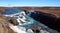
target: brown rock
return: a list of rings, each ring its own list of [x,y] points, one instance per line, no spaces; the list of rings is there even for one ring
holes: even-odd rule
[[[39,26],[35,26],[37,25],[33,26],[31,26],[33,27],[29,29],[32,29],[34,33],[39,33],[42,28]]]
[[[15,18],[11,18],[10,21],[13,25],[18,25],[19,24]]]
[[[6,18],[8,17],[1,15],[3,14],[0,14],[0,18],[5,19],[7,22],[8,20],[10,24],[11,23],[15,25],[18,25],[19,24],[15,18]]]
[[[9,29],[9,25],[7,25],[8,23],[7,22],[9,21],[4,20],[6,19],[0,18],[0,33],[17,33],[15,32],[10,28]]]
[[[45,13],[50,14],[52,14],[48,16],[59,18],[60,18],[60,7],[22,7],[19,9],[26,10],[33,10],[44,13],[47,14]],[[53,15],[55,16],[50,16]]]
[[[35,30],[39,30],[43,29],[39,26],[35,26],[37,25],[34,26],[30,29]]]
[[[8,22],[11,23],[10,18],[7,18],[6,16],[0,15],[0,33],[5,33],[6,31],[7,33],[17,33],[13,31],[9,26],[8,24]],[[12,22],[14,24],[16,23],[15,19],[11,19],[12,21],[14,21],[14,22]],[[14,22],[15,22],[15,23]]]

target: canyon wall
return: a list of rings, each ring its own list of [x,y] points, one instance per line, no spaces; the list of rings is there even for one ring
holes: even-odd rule
[[[33,10],[44,13],[51,14],[53,14],[51,16],[53,17],[60,18],[60,7],[0,7],[0,12],[4,12],[5,9],[15,9],[26,10]],[[53,15],[55,16],[52,16]]]
[[[60,7],[0,7],[0,13],[4,11],[6,9],[18,9],[27,11],[28,10],[33,10],[37,11],[37,14],[32,14],[32,17],[37,20],[46,25],[53,29],[60,31]],[[38,15],[38,13],[39,13],[39,14]]]

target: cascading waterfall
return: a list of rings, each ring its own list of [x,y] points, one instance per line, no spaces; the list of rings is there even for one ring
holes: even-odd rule
[[[51,32],[51,33],[56,33],[57,31],[53,30],[44,25],[44,24],[38,22],[39,22],[30,17],[32,12],[34,12],[34,10],[29,10],[26,12],[27,14],[26,15],[25,12],[17,9],[6,9],[5,12],[2,13],[4,15],[8,17],[13,17],[16,18],[19,24],[19,25],[17,25],[17,30],[19,30],[19,29],[26,31],[26,29],[28,29],[34,26],[41,26],[43,29],[45,29],[45,30],[48,29],[49,32]],[[42,33],[45,33],[43,32],[44,30],[41,30],[42,31]],[[12,28],[12,26],[10,26]],[[47,33],[47,31],[45,31]],[[20,28],[18,29],[18,28]],[[54,31],[52,32],[52,31]],[[15,26],[16,27],[16,26]],[[16,28],[15,29],[16,29]],[[14,30],[14,29],[13,29]]]

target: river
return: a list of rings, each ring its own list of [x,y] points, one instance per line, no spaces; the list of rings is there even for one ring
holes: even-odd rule
[[[25,18],[26,16],[27,22],[23,24],[21,22],[18,26],[17,24],[18,28],[20,28],[22,30],[26,31],[26,29],[28,29],[34,26],[38,26],[42,27],[43,30],[46,30],[50,32],[51,33],[59,33],[55,30],[51,29],[45,25],[41,23],[38,21],[37,21],[31,17],[30,17],[26,15]],[[5,12],[1,13],[6,16],[7,14],[7,17],[10,17],[13,16],[11,17],[15,16],[19,16],[19,13],[23,10],[13,9],[6,9]]]

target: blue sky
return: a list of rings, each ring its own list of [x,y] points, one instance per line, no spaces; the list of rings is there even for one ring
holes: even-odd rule
[[[60,0],[0,0],[0,6],[60,6]]]

